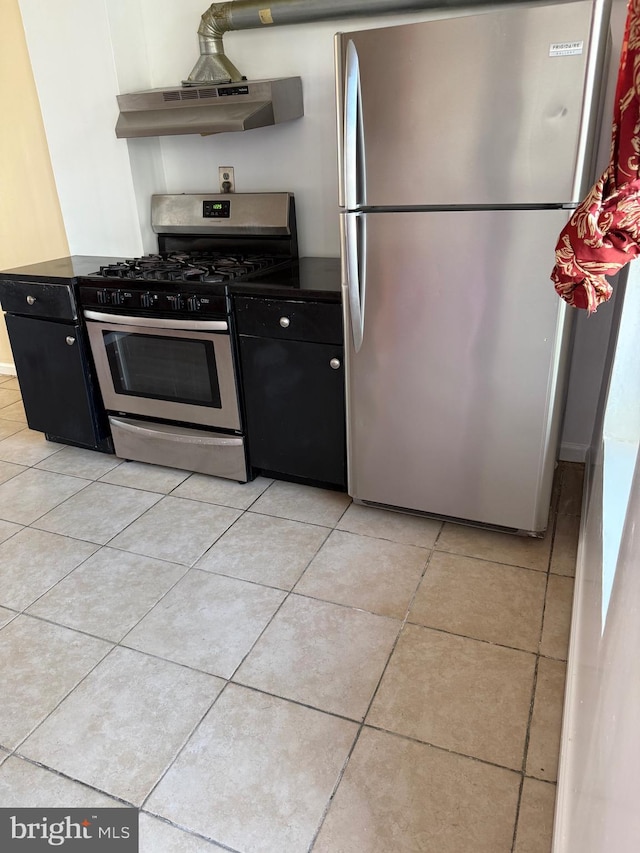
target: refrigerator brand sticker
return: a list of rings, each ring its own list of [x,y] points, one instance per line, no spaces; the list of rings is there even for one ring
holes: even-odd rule
[[[574,41],[572,42],[568,42],[552,43],[550,46],[549,56],[553,57],[562,56],[579,55],[583,53],[584,45],[584,41]]]

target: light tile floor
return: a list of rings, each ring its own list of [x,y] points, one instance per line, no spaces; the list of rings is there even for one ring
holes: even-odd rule
[[[564,683],[582,486],[582,466],[563,464],[558,470],[547,537],[533,540],[356,506],[345,495],[261,478],[246,486],[50,443],[27,428],[15,379],[0,378],[0,802],[3,806],[140,807],[141,853],[200,853],[217,850],[278,853],[547,853],[550,849]]]

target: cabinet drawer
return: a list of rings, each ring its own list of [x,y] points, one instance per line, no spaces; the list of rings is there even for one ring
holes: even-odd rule
[[[0,282],[0,304],[5,312],[43,318],[71,320],[77,319],[77,310],[74,296],[70,285],[64,284],[8,280]]]
[[[255,297],[235,297],[234,302],[238,334],[263,337],[334,344],[341,344],[343,339],[342,330],[342,309],[341,304],[292,300],[284,300]]]

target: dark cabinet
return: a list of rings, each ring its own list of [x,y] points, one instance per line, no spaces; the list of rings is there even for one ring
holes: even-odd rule
[[[339,304],[306,302],[245,297],[237,297],[235,301],[241,371],[250,464],[263,473],[345,489],[346,483],[345,406],[341,308]]]
[[[59,320],[75,321],[79,318],[72,287],[70,284],[13,280],[3,280],[0,284],[0,296],[3,310],[7,313]]]
[[[100,419],[102,405],[92,380],[83,328],[75,324],[7,314],[5,317],[28,423],[32,429],[44,432],[50,439],[101,450],[110,450],[111,446],[106,418]]]

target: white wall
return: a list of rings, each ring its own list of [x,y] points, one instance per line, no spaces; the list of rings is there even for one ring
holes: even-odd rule
[[[594,409],[597,413],[597,428],[592,442],[577,566],[558,785],[554,853],[636,853],[640,848],[640,816],[636,793],[640,786],[640,658],[636,652],[640,645],[640,465],[635,462],[640,434],[640,354],[637,347],[640,298],[640,264],[633,262],[626,270],[626,290],[620,283],[616,296],[592,317],[580,316],[572,369],[566,430],[587,444]],[[626,0],[614,0],[613,19],[616,48],[620,46],[626,13]],[[612,356],[605,357],[610,327]]]
[[[154,139],[116,140],[114,130],[117,112],[116,93],[179,84],[189,74],[198,57],[197,27],[208,3],[197,0],[58,0],[54,4],[35,0],[20,0],[53,166],[71,252],[78,254],[138,255],[157,246],[149,224],[149,199],[153,192],[196,192],[217,190],[217,166],[234,165],[237,191],[291,190],[296,196],[300,251],[307,255],[338,255],[337,179],[333,39],[334,32],[447,16],[452,10],[409,15],[362,18],[230,33],[225,36],[226,52],[247,78],[300,75],[303,82],[305,117],[271,128],[205,137],[187,136]],[[561,458],[584,460],[593,429],[599,384],[609,331],[609,306],[605,306],[592,318],[579,317],[562,441]],[[611,107],[607,106],[601,161],[607,157]],[[619,19],[626,0],[614,0],[614,11]]]
[[[640,352],[637,347],[640,304],[640,266],[632,265],[626,289],[611,378],[607,374],[602,391],[606,401],[604,426],[596,437],[584,510],[576,578],[563,733],[558,782],[558,795],[554,853],[636,853],[640,848],[640,812],[637,801],[640,778],[640,655],[640,571],[640,466],[636,460],[640,436]]]
[[[300,250],[304,255],[339,255],[338,231],[333,38],[335,31],[443,17],[452,11],[353,19],[301,26],[276,27],[228,34],[225,38],[226,51],[247,78],[302,76],[306,116],[290,123],[243,133],[121,141],[115,138],[116,93],[180,84],[189,74],[199,55],[197,28],[208,3],[197,0],[65,0],[44,4],[39,0],[20,1],[71,252],[85,254],[135,254],[153,249],[156,243],[148,225],[149,197],[154,192],[216,191],[218,165],[233,165],[236,171],[236,191],[290,190],[296,194]],[[458,14],[478,11],[459,9]]]
[[[2,106],[2,129],[0,139],[0,268],[9,268],[67,255],[68,248],[35,87],[17,0],[1,0],[0,5],[0,102]],[[0,323],[0,373],[16,373],[3,314]]]
[[[115,139],[113,128],[118,114],[115,98],[118,82],[113,41],[105,0],[58,0],[54,3],[43,3],[39,0],[19,0],[28,47],[35,79],[59,198],[71,253],[100,255],[139,254],[142,248],[134,181],[126,144]],[[130,19],[136,22],[137,0],[127,0]]]
[[[296,200],[300,254],[339,256],[335,97],[333,37],[337,31],[403,23],[474,12],[477,8],[377,17],[362,17],[303,25],[275,27],[228,33],[224,39],[225,49],[231,60],[248,79],[294,76],[302,76],[305,115],[302,119],[269,128],[202,138],[197,136],[163,137],[160,141],[168,192],[196,192],[218,189],[218,165],[234,166],[237,191],[294,191]],[[178,9],[174,0],[141,0],[150,66],[150,80],[153,87],[175,85],[188,76],[198,57],[197,27],[208,4],[197,0],[183,0]]]

